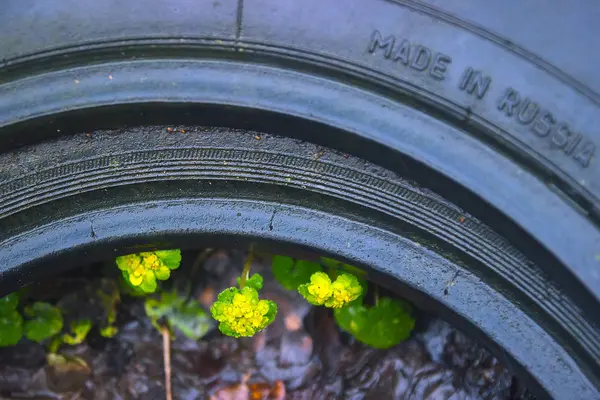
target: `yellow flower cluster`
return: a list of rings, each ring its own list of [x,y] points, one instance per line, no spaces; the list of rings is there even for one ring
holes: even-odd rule
[[[219,328],[221,332],[227,335],[235,337],[249,337],[263,329],[273,321],[277,312],[277,307],[274,302],[267,300],[259,300],[257,290],[247,286],[242,289],[232,288],[227,289],[218,295],[218,299],[211,308],[212,317],[220,322]]]
[[[124,277],[132,286],[137,287],[147,293],[151,293],[155,291],[157,286],[156,280],[167,280],[170,276],[170,270],[178,267],[181,260],[181,255],[179,250],[165,250],[167,251],[144,252],[117,257],[116,262]]]
[[[325,272],[317,272],[311,275],[310,282],[299,286],[298,289],[299,293],[305,297],[310,304],[317,305],[322,305],[332,308],[340,308],[357,299],[362,293],[362,288],[357,278],[351,274],[341,273],[333,283]]]

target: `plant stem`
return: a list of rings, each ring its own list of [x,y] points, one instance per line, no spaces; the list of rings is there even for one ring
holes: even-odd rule
[[[374,285],[374,300],[375,306],[377,306],[379,302],[379,289],[378,285]]]
[[[58,350],[62,344],[62,339],[60,335],[59,336],[55,336],[52,340],[49,347],[49,353],[57,353]]]
[[[246,281],[249,277],[251,265],[254,257],[254,246],[255,245],[251,244],[249,249],[249,253],[247,257],[246,258],[240,280],[240,289],[243,289],[245,287]]]
[[[163,354],[164,364],[165,380],[165,384],[166,400],[173,400],[172,394],[171,373],[171,366],[170,333],[168,327],[163,325],[161,326],[161,330],[163,341]]]

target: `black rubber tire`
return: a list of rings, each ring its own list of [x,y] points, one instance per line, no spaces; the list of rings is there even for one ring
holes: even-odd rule
[[[307,0],[300,2],[245,0],[110,2],[9,0],[0,15],[0,162],[0,294],[57,271],[41,266],[60,259],[64,268],[76,264],[81,256],[102,258],[151,239],[183,244],[189,234],[255,236],[271,242],[297,243],[337,255],[400,279],[409,298],[421,306],[442,306],[442,314],[486,341],[493,351],[525,376],[541,397],[600,399],[600,166],[595,155],[600,136],[600,93],[599,52],[592,51],[600,35],[595,19],[600,10],[596,2],[516,2],[373,0]],[[207,210],[224,208],[254,215],[236,229],[214,216],[198,228],[184,214],[203,203]],[[320,228],[337,231],[318,242],[272,226],[278,212],[286,222],[294,215],[306,215],[306,232],[316,236]],[[322,224],[327,220],[356,229],[357,247],[347,251],[339,242],[344,232]],[[429,249],[406,259],[405,236]],[[425,258],[439,267],[422,276],[417,268]],[[152,218],[178,218],[174,229]],[[140,214],[140,223],[127,226],[119,222]],[[268,208],[267,225],[254,226]],[[381,257],[369,253],[369,248],[385,249]],[[436,258],[430,250],[444,254],[452,263]],[[392,267],[399,257],[412,265]],[[199,125],[225,127],[230,129],[200,129]],[[299,144],[289,137],[317,144]]]

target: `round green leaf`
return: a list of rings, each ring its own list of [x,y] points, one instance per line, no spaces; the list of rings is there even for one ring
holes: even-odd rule
[[[288,290],[297,290],[299,286],[308,282],[313,273],[323,271],[320,265],[313,262],[302,260],[295,260],[290,257],[276,255],[273,257],[272,266],[272,272],[277,281]]]
[[[266,316],[268,320],[267,325],[271,324],[274,320],[276,316],[278,311],[278,307],[276,303],[274,301],[268,300],[264,300],[268,302],[269,310]]]
[[[232,287],[224,290],[220,293],[219,294],[217,298],[217,301],[225,303],[231,303],[232,300],[235,295],[236,294],[240,292],[238,288]]]
[[[19,303],[19,296],[18,292],[14,292],[4,297],[0,298],[0,313],[4,312],[8,312],[12,311],[16,309]]]
[[[40,342],[57,334],[63,329],[63,318],[59,309],[47,303],[41,302],[37,302],[32,305],[25,308],[25,316],[29,318],[24,325],[24,331],[27,338],[33,341]]]
[[[156,290],[157,286],[155,274],[151,271],[146,271],[146,274],[145,274],[141,284],[140,283],[140,287],[144,292],[148,293],[152,293]]]
[[[175,308],[179,307],[183,300],[178,297],[176,293],[172,292],[163,292],[159,299],[151,298],[147,299],[145,303],[145,309],[148,316],[152,319],[159,319],[169,314]]]
[[[213,324],[212,320],[197,301],[193,300],[184,304],[166,317],[170,326],[179,330],[187,337],[194,340],[198,340],[202,337],[212,328]]]
[[[155,271],[155,275],[158,280],[164,280],[162,281],[169,279],[171,270],[165,266],[161,266],[160,268]]]
[[[165,266],[172,270],[177,269],[180,265],[182,258],[180,249],[175,249],[173,250],[165,250],[155,251],[156,256],[160,259]]]
[[[348,306],[334,311],[334,315],[339,327],[348,332],[360,340],[359,337],[368,325],[369,321],[368,308],[361,304],[352,304]]]
[[[263,285],[263,277],[259,274],[255,273],[257,274],[254,274],[245,281],[246,286],[250,287],[258,291],[262,289]],[[238,282],[238,287],[240,284],[241,280],[238,276],[237,280]]]
[[[140,297],[148,295],[148,293],[144,292],[139,286],[135,286],[130,283],[128,274],[126,271],[122,271],[122,277],[117,278],[117,283],[120,291],[123,293],[133,297]]]
[[[16,345],[20,340],[22,336],[23,330],[23,317],[15,310],[0,313],[0,347],[4,347]]]
[[[145,309],[153,324],[158,327],[157,321],[164,317],[171,328],[176,328],[189,338],[196,340],[205,335],[212,327],[212,320],[196,300],[191,300],[187,302],[175,292],[163,292],[159,299],[151,298],[147,299],[145,303]]]
[[[377,305],[369,308],[363,305],[353,304],[340,309],[336,309],[334,313],[336,321],[341,328],[350,333],[359,341],[375,348],[385,349],[392,347],[408,338],[414,327],[415,320],[412,314],[412,306],[407,302],[402,300],[385,297],[382,297]]]
[[[128,254],[130,255],[120,256],[116,257],[116,263],[120,271],[127,271],[134,260],[139,260],[139,256],[136,254]]]

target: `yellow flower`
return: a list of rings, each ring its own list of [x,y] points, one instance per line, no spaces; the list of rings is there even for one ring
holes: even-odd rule
[[[157,286],[156,280],[165,280],[169,278],[171,269],[175,269],[179,266],[181,259],[181,255],[180,250],[167,250],[165,251],[145,252],[117,257],[116,262],[124,277],[132,286],[138,287],[143,291],[147,293],[151,293],[155,291]]]
[[[277,312],[277,307],[275,303],[269,300],[259,300],[257,290],[247,286],[243,289],[229,288],[220,293],[217,300],[210,309],[214,319],[220,322],[219,329],[224,334],[238,338],[242,336],[247,337],[251,336],[263,329],[273,321]]]
[[[299,286],[298,290],[312,305],[322,305],[332,296],[332,284],[328,275],[323,272],[316,272],[310,276],[310,282]]]
[[[325,303],[326,307],[336,308],[340,308],[357,299],[362,293],[362,288],[357,278],[350,274],[342,274],[337,277],[336,281],[332,285],[332,295]]]
[[[322,305],[333,308],[341,308],[352,301],[357,299],[362,293],[362,288],[357,278],[353,275],[344,273],[338,276],[336,280],[332,283],[328,275],[323,272],[316,272],[311,277],[309,283],[298,286],[299,293],[306,298],[308,302],[314,305]]]

